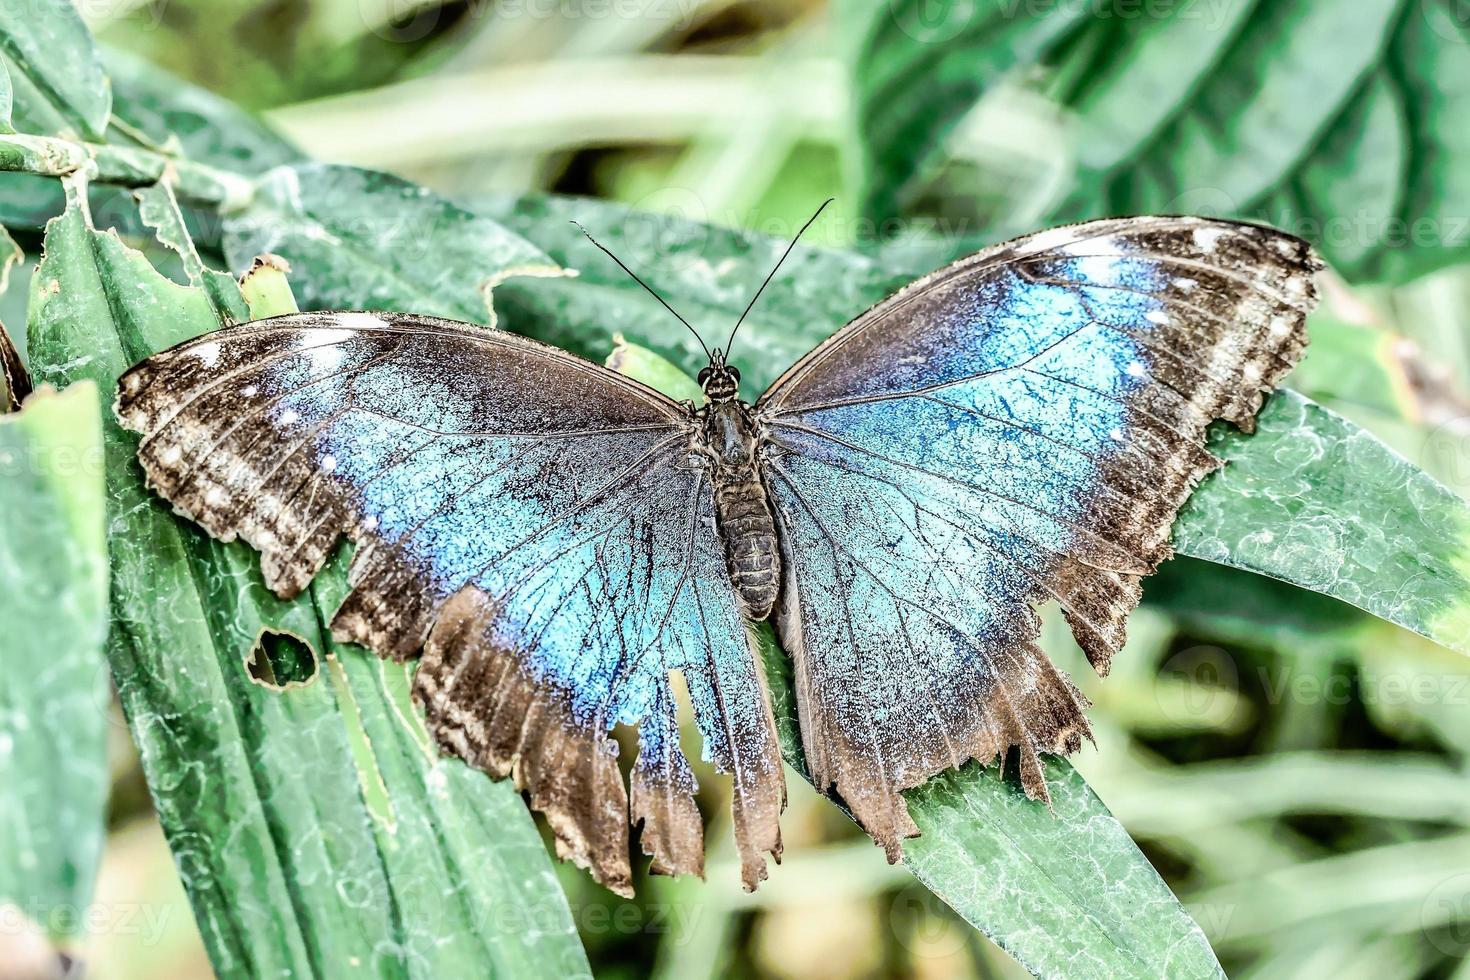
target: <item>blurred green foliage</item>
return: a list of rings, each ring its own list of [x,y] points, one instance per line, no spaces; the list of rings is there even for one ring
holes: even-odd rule
[[[581,279],[509,279],[494,292],[503,323],[602,359],[616,330],[687,370],[694,352],[653,306],[584,249],[566,217],[600,224],[693,322],[720,323],[767,271],[767,245],[718,226],[788,237],[821,198],[839,197],[814,239],[863,254],[805,252],[758,310],[744,358],[768,377],[873,296],[975,244],[1060,219],[1116,211],[1172,210],[1260,217],[1319,238],[1336,269],[1296,389],[1368,430],[1462,497],[1470,490],[1470,269],[1466,265],[1470,35],[1454,0],[1379,0],[1348,12],[1341,4],[974,2],[775,3],[720,0],[511,0],[399,5],[363,0],[125,0],[81,9],[108,51],[93,74],[84,33],[19,18],[63,1],[5,2],[0,34],[13,129],[94,139],[125,151],[169,150],[219,173],[181,171],[179,225],[157,201],[146,225],[129,193],[93,190],[91,214],[179,281],[207,286],[207,266],[239,268],[262,248],[305,249],[291,278],[307,303],[345,302],[343,282],[371,291],[381,262],[319,246],[345,231],[312,206],[351,191],[349,172],[304,168],[321,189],[298,200],[277,175],[267,193],[289,234],[268,239],[248,214],[224,221],[213,205],[271,167],[308,157],[389,169],[448,195],[430,226],[490,219],[555,263],[580,269]],[[1112,677],[1097,684],[1062,628],[1048,632],[1047,647],[1093,697],[1099,746],[1075,764],[1188,907],[1232,976],[1470,976],[1470,807],[1463,769],[1470,742],[1470,663],[1446,649],[1315,592],[1201,561],[1178,559],[1153,579]],[[598,976],[1010,976],[1021,969],[901,869],[889,868],[837,811],[793,780],[786,865],[754,896],[737,891],[722,828],[712,826],[709,882],[651,881],[633,904],[615,900],[561,865],[568,914]],[[1335,450],[1347,487],[1388,503],[1339,528],[1361,567],[1350,600],[1375,591],[1383,609],[1423,609],[1425,569],[1455,562],[1458,528],[1415,521],[1447,497],[1374,443],[1347,437]],[[85,951],[102,977],[180,975],[202,968],[177,894],[146,894],[126,880],[158,875],[161,849],[139,845],[138,759],[124,751],[114,773],[113,835],[98,902],[177,912],[156,929],[103,928]],[[222,651],[207,683],[264,717],[393,705],[394,680],[349,654],[304,707],[231,673],[220,634],[244,622],[227,602],[182,647]],[[488,314],[461,252],[427,264],[432,237],[388,242],[368,214],[345,232],[408,261],[407,301],[483,320]],[[0,215],[35,262],[41,224],[63,204],[55,181],[10,174],[0,184]],[[373,800],[350,785],[393,726],[373,738],[294,746],[331,766],[343,799]],[[186,536],[177,542],[220,585],[248,572],[248,559]],[[143,266],[79,224],[72,244],[171,295]],[[1375,548],[1404,535],[1423,551],[1425,567],[1380,565]],[[152,682],[187,683],[140,662],[122,698],[146,709]],[[243,734],[215,733],[232,766],[274,765],[250,753],[250,714]],[[161,796],[171,832],[218,800]],[[1463,649],[1464,619],[1417,623]],[[614,203],[584,206],[527,195],[538,190],[591,195]],[[322,972],[321,950],[301,938],[302,972]],[[1241,466],[1292,466],[1289,445]],[[154,72],[151,61],[213,90],[222,100]],[[192,899],[207,930],[230,920],[209,915],[195,878]],[[707,812],[721,814],[720,780],[705,777]],[[264,833],[311,833],[283,815]],[[296,858],[289,835],[259,851]],[[229,104],[259,109],[286,140]],[[1086,925],[1106,930],[1117,915],[1094,909]],[[495,243],[461,234],[458,248],[494,250]]]
[[[82,384],[61,394],[45,389],[28,400],[22,411],[0,416],[0,620],[5,623],[9,676],[0,691],[0,750],[9,779],[0,800],[0,833],[9,844],[0,855],[0,906],[8,907],[7,928],[21,915],[54,938],[73,941],[87,926],[78,911],[90,901],[103,839],[103,808],[109,784],[106,755],[106,675],[101,646],[107,623],[107,578],[99,403],[95,387]],[[10,951],[0,938],[0,954]]]

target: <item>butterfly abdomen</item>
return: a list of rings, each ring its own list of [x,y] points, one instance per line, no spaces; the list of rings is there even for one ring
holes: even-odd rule
[[[743,614],[752,621],[768,618],[780,587],[780,565],[775,523],[757,461],[758,441],[747,405],[731,399],[708,405],[703,413],[701,432],[703,448],[712,461],[711,479],[714,493],[717,527],[724,548],[728,572]]]
[[[715,488],[716,511],[730,576],[744,614],[751,620],[763,620],[769,615],[777,595],[780,570],[774,519],[767,500],[765,488],[753,470],[738,479],[718,481]]]

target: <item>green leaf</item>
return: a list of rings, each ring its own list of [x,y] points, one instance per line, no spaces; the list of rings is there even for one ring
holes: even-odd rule
[[[586,975],[587,964],[545,851],[518,793],[453,761],[437,762],[412,715],[403,668],[331,642],[322,628],[332,595],[281,603],[262,586],[255,555],[242,545],[222,545],[175,518],[143,485],[135,461],[136,441],[109,416],[104,423],[113,584],[113,629],[107,654],[154,798],[216,971],[220,976],[337,975],[356,969],[387,977]],[[167,281],[114,235],[90,229],[80,188],[72,183],[69,209],[48,226],[43,261],[33,280],[29,347],[38,376],[53,383],[88,378],[110,392],[122,369],[149,353],[217,326],[215,310],[203,290]],[[246,667],[263,635],[291,633],[328,657],[285,692],[263,683]],[[317,592],[328,592],[341,571],[330,571]]]
[[[243,270],[257,254],[274,253],[285,257],[296,271],[296,286],[310,308],[403,309],[494,325],[489,291],[510,276],[556,276],[564,274],[543,252],[496,222],[464,210],[421,187],[386,174],[351,167],[305,164],[274,169],[260,181],[255,201],[243,212],[229,216],[225,224],[225,248],[232,267]]]
[[[892,0],[884,3],[844,0],[838,6],[838,28],[843,37],[844,58],[852,75],[852,102],[857,119],[863,188],[862,213],[881,221],[895,216],[913,189],[911,185],[942,158],[946,139],[988,88],[1015,66],[1035,61],[1060,40],[1085,25],[1086,4],[1033,4],[1007,0],[977,3],[966,0]]]
[[[1358,427],[1290,390],[1274,393],[1258,419],[1258,431],[1250,437],[1222,427],[1213,434],[1211,450],[1228,464],[1205,481],[1182,510],[1174,532],[1175,548],[1184,554],[1264,574],[1346,602],[1470,655],[1470,505]]]
[[[134,193],[139,205],[139,219],[154,231],[158,240],[176,253],[191,284],[201,288],[208,296],[218,319],[224,324],[251,319],[250,310],[235,280],[228,274],[208,269],[200,257],[189,234],[183,213],[172,191],[166,183],[160,183]]]
[[[101,854],[109,776],[106,748],[109,689],[102,646],[107,632],[107,570],[100,418],[96,386],[82,383],[62,393],[39,391],[18,414],[0,416],[0,619],[6,634],[0,653],[0,783],[0,840],[0,904],[13,904],[57,940],[82,938]]]
[[[441,47],[455,20],[439,7],[400,8],[385,0],[346,4],[314,3],[293,12],[285,19],[259,0],[169,0],[165,13],[149,7],[108,8],[106,40],[173,69],[188,78],[208,78],[212,88],[238,104],[261,108],[324,97],[355,89],[373,89],[425,70],[424,58],[437,62],[450,53]]]
[[[255,117],[207,91],[129,55],[105,49],[102,60],[111,81],[114,116],[146,140],[193,161],[253,178],[270,168],[300,159],[299,151]],[[64,209],[64,197],[56,179],[19,173],[0,173],[0,222],[12,227],[38,230]],[[100,227],[109,224],[141,235],[130,192],[96,185],[91,190],[92,210]],[[217,214],[185,209],[185,215],[197,244],[217,247],[221,221]]]
[[[12,121],[13,101],[13,90],[8,68],[3,59],[0,59],[0,133],[9,133],[14,132]]]
[[[1142,26],[1127,49],[1112,48],[1071,103],[1083,113],[1077,146],[1098,146],[1101,132],[1121,133],[1085,161],[1078,189],[1058,216],[1206,208],[1216,212],[1264,219],[1314,240],[1341,273],[1351,278],[1404,280],[1461,259],[1469,237],[1470,180],[1465,174],[1470,145],[1462,124],[1470,103],[1470,36],[1447,5],[1403,0],[1367,0],[1348,18],[1335,3],[1313,0],[1309,3],[1256,5],[1247,17],[1231,11],[1216,25],[1204,3]],[[1156,66],[1152,78],[1138,78],[1138,61]]]
[[[897,213],[915,174],[933,166],[939,144],[974,103],[914,96],[933,87],[946,96],[953,71],[991,88],[992,73],[963,67],[1020,61],[1053,65],[1054,96],[1075,116],[1070,132],[1078,167],[1073,187],[1050,217],[1075,221],[1105,214],[1202,212],[1267,221],[1308,238],[1350,279],[1401,282],[1460,260],[1470,239],[1470,134],[1462,122],[1470,110],[1470,30],[1447,4],[1402,0],[1364,0],[1348,18],[1332,0],[1282,4],[1172,3],[1131,19],[1095,13],[1070,34],[1063,33],[1060,13],[1083,5],[1011,7],[1013,17],[997,15],[1007,30],[983,37],[955,26],[979,20],[970,4],[951,3],[932,8],[946,38],[927,44],[892,25],[932,7],[924,0],[870,6],[858,19],[870,37],[857,58],[859,122],[870,157],[882,152],[868,173],[869,215],[880,219]],[[1013,34],[1028,38],[1047,29],[1046,48],[1031,42],[1019,55]],[[902,65],[908,99],[887,80]]]
[[[1320,402],[1328,402],[1390,419],[1413,420],[1421,414],[1419,393],[1413,375],[1412,355],[1406,354],[1412,347],[1402,336],[1380,327],[1347,322],[1327,310],[1318,310],[1309,319],[1310,353],[1293,372],[1290,382],[1293,388]]]
[[[677,400],[698,402],[702,397],[702,392],[698,384],[687,374],[665,358],[642,346],[630,343],[620,335],[614,334],[614,348],[605,361],[605,366],[628,376],[660,391]]]
[[[68,135],[94,140],[101,139],[111,113],[111,92],[92,37],[70,0],[0,0],[0,58],[5,61],[13,94],[12,123],[19,131],[39,135]]]
[[[1277,650],[1283,657],[1329,660],[1374,622],[1371,616],[1330,597],[1288,585],[1280,580],[1178,554],[1174,560],[1166,563],[1145,584],[1144,604],[1163,613],[1193,636],[1214,643],[1224,643],[1252,650]]]
[[[240,290],[250,312],[250,319],[258,319],[298,312],[299,308],[288,278],[289,266],[276,255],[258,256],[240,280]]]
[[[527,239],[578,276],[573,279],[507,281],[495,291],[507,327],[599,361],[606,357],[620,335],[672,361],[691,376],[707,363],[702,348],[686,329],[582,235],[571,222],[577,219],[652,286],[713,345],[723,345],[739,315],[787,247],[779,239],[632,210],[622,205],[590,200],[532,195],[479,202],[474,209]],[[734,346],[746,390],[761,391],[797,359],[851,317],[927,270],[887,267],[875,260],[850,253],[797,245],[747,317]]]
[[[175,145],[182,155],[192,160],[252,177],[274,167],[302,160],[302,153],[282,136],[251,113],[209,91],[173,75],[143,59],[109,47],[102,52],[102,60],[113,85],[113,114],[160,145]]]

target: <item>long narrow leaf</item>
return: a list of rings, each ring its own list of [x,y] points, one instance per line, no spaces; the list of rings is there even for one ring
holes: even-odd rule
[[[1189,499],[1175,527],[1174,544],[1180,553],[1267,575],[1341,600],[1470,655],[1470,505],[1364,430],[1288,389],[1274,394],[1258,418],[1258,432],[1248,437],[1222,426],[1214,434],[1212,450],[1228,462]]]

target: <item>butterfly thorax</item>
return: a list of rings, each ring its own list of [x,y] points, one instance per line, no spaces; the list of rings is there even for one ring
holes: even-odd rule
[[[780,579],[780,561],[774,520],[759,463],[761,441],[750,406],[733,395],[710,402],[700,409],[700,427],[697,434],[698,448],[708,464],[714,496],[717,527],[727,560],[727,568],[744,616],[756,621],[768,618],[776,598]]]

